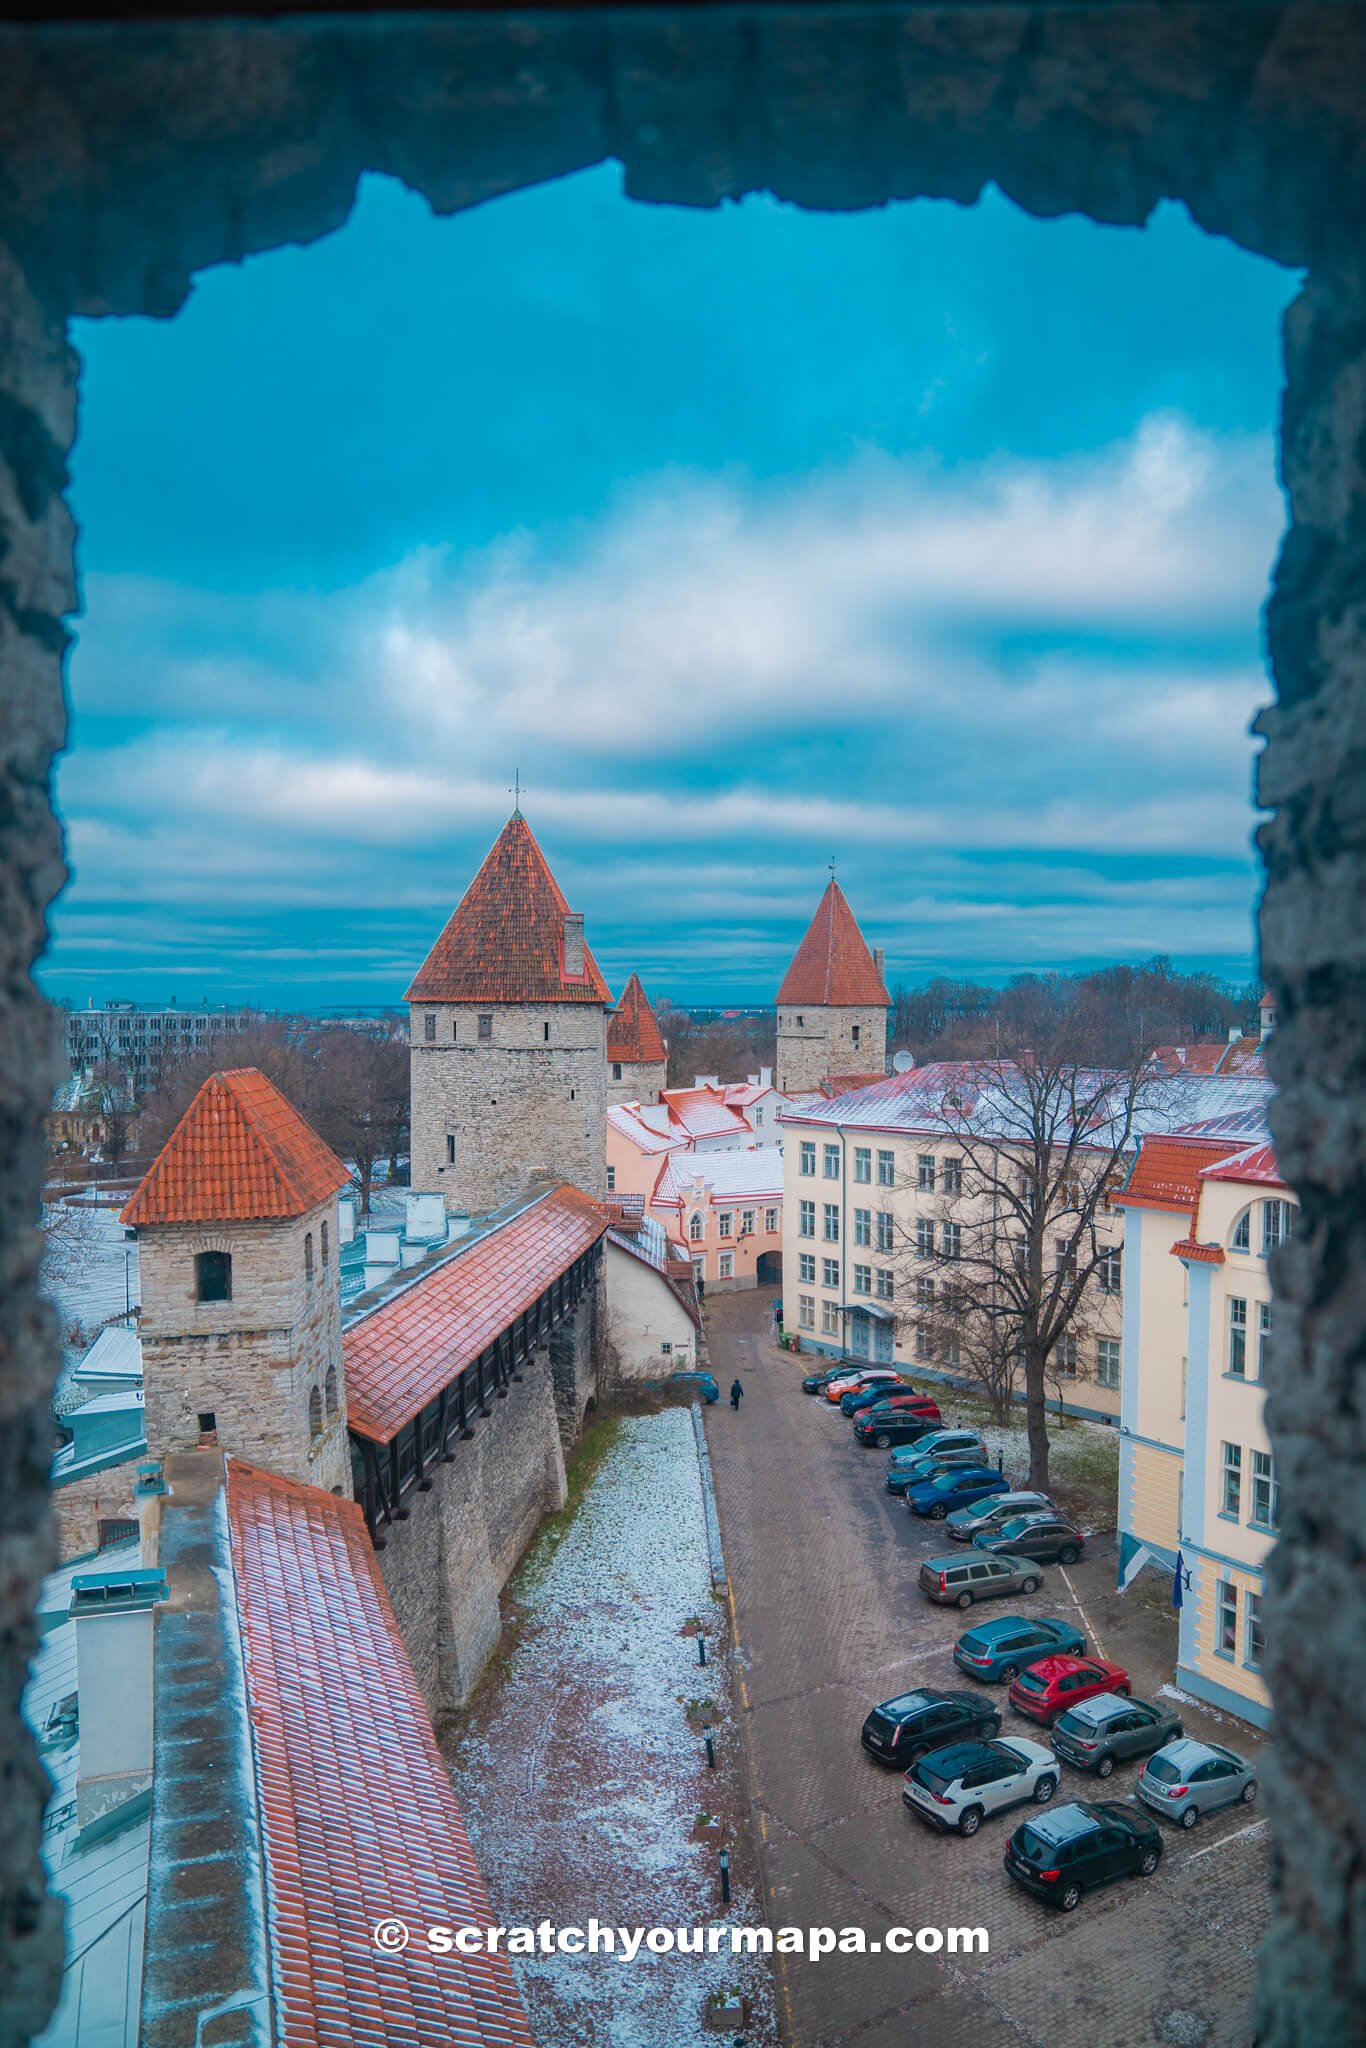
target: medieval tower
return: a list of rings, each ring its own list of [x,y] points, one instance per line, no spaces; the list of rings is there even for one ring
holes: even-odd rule
[[[585,942],[582,914],[571,912],[529,827],[515,810],[405,995],[410,1008],[411,1080],[411,1186],[417,1191],[442,1193],[448,1212],[486,1214],[544,1180],[568,1181],[594,1193],[605,1176],[607,1058],[606,1021],[611,995]]]
[[[121,1215],[138,1237],[146,1438],[153,1456],[188,1450],[207,1440],[284,1477],[333,1491],[352,1492],[342,1357],[336,1197],[351,1175],[306,1121],[261,1072],[238,1068],[206,1079]]]
[[[607,1025],[608,1104],[635,1102],[656,1104],[667,1082],[667,1050],[656,1019],[638,975],[633,972]]]
[[[885,1072],[887,1011],[890,1001],[883,979],[883,950],[870,951],[842,891],[832,878],[778,991],[776,1087],[785,1094],[815,1091],[828,1076],[880,1076]]]

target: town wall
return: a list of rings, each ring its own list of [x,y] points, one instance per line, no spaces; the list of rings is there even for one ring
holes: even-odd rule
[[[93,1556],[100,1548],[99,1525],[104,1520],[139,1522],[138,1504],[135,1495],[138,1459],[107,1467],[53,1489],[53,1507],[56,1520],[60,1563]]]
[[[783,1004],[778,1007],[775,1082],[778,1091],[787,1094],[816,1091],[825,1075],[880,1074],[885,1069],[887,1012],[880,1006],[817,1006],[800,1008]]]
[[[416,1004],[411,1005],[411,1186],[421,1192],[440,1192],[450,1213],[480,1215],[514,1199],[540,1180],[568,1181],[590,1192],[601,1191],[605,1170],[607,1082],[605,1010],[597,1004]],[[490,1037],[477,1036],[480,1016],[492,1018]],[[435,1037],[426,1038],[426,1017],[435,1018]]]

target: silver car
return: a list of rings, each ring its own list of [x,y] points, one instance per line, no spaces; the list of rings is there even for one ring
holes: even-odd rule
[[[973,1836],[985,1816],[1025,1803],[1048,1804],[1057,1789],[1061,1772],[1055,1758],[1040,1745],[1021,1737],[988,1741],[965,1742],[933,1751],[905,1772],[902,1801],[922,1818],[942,1830],[954,1829],[962,1836]]]
[[[1254,1804],[1258,1789],[1254,1766],[1235,1752],[1218,1745],[1185,1737],[1170,1743],[1148,1758],[1137,1777],[1136,1790],[1139,1798],[1153,1810],[1187,1829],[1194,1827],[1201,1816],[1236,1803]]]
[[[1056,1512],[1053,1502],[1043,1493],[1023,1491],[999,1495],[952,1511],[945,1521],[945,1532],[956,1540],[970,1542],[978,1533],[996,1533],[1009,1520],[1035,1512]]]

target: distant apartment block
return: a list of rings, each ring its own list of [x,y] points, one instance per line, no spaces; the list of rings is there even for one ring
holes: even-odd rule
[[[132,1002],[110,1002],[97,1006],[92,1002],[85,1010],[66,1010],[63,1018],[64,1052],[72,1074],[106,1065],[117,1066],[134,1078],[145,1080],[176,1059],[210,1050],[219,1039],[246,1031],[256,1020],[257,1013],[249,1009],[218,1006],[144,1008]]]

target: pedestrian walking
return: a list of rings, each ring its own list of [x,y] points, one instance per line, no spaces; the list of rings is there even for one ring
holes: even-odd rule
[[[738,1413],[744,1390],[738,1376],[733,1381],[730,1393],[730,1401],[733,1410]]]

